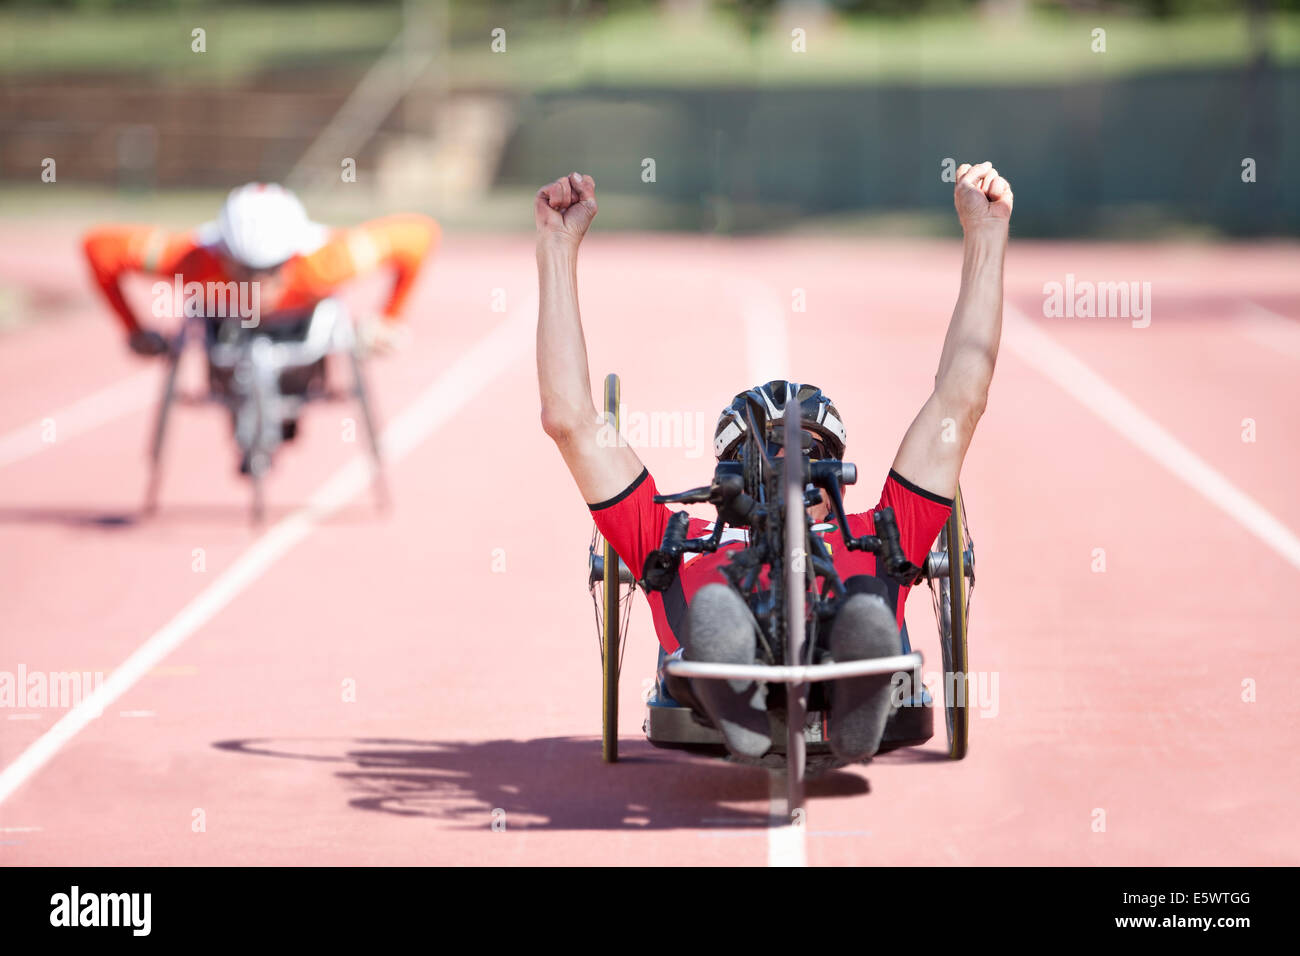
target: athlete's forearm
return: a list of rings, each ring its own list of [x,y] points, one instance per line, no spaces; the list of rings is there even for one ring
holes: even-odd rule
[[[387,252],[386,263],[394,272],[393,285],[383,311],[386,318],[395,321],[401,318],[412,290],[428,258],[439,242],[441,230],[435,220],[417,213],[389,217],[379,222],[383,226],[382,243]]]
[[[559,438],[582,421],[589,420],[594,412],[592,401],[586,348],[579,310],[577,284],[577,249],[541,241],[537,250],[539,282],[539,314],[537,330],[537,364],[543,426],[552,437]]]
[[[83,249],[96,283],[128,333],[140,330],[140,324],[124,297],[121,286],[121,276],[137,264],[128,257],[130,234],[128,230],[114,230],[104,229],[90,231],[83,240]]]
[[[958,401],[973,403],[982,408],[993,376],[1001,335],[1004,260],[1008,234],[1004,227],[985,229],[966,236],[963,246],[963,262],[961,287],[944,343],[936,379],[936,390]]]

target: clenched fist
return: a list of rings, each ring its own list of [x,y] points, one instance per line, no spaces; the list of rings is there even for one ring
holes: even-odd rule
[[[367,357],[374,356],[389,356],[405,349],[409,344],[412,338],[411,330],[405,323],[369,313],[356,321],[356,333],[360,354]]]
[[[957,168],[954,202],[963,229],[967,234],[980,229],[995,228],[1006,229],[1012,212],[1013,196],[1011,188],[1007,180],[1001,177],[989,161],[977,165],[963,164]]]
[[[594,179],[575,172],[546,185],[538,191],[535,201],[535,217],[539,244],[552,244],[576,250],[597,212]]]

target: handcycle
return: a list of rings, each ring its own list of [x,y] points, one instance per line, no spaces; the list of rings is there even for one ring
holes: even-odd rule
[[[761,626],[761,664],[729,665],[666,658],[661,647],[655,683],[648,697],[643,731],[653,746],[725,754],[721,733],[667,693],[665,677],[766,681],[773,746],[764,763],[783,762],[787,773],[790,809],[802,806],[805,774],[811,757],[817,770],[841,765],[829,749],[826,681],[870,674],[909,675],[890,689],[898,692],[879,752],[926,743],[934,735],[934,700],[921,679],[922,654],[913,650],[904,624],[901,655],[860,661],[832,661],[823,646],[826,628],[846,590],[805,509],[825,492],[848,549],[874,552],[878,574],[910,586],[925,580],[931,592],[940,638],[948,757],[959,760],[967,755],[969,733],[967,623],[976,563],[960,488],[952,512],[920,568],[909,563],[902,553],[892,508],[873,512],[874,535],[850,537],[842,489],[856,481],[856,468],[849,462],[812,458],[805,449],[799,414],[786,414],[778,443],[787,450],[783,457],[770,456],[752,407],[742,460],[719,462],[711,485],[674,495],[657,495],[655,501],[667,504],[710,503],[719,512],[709,535],[688,538],[689,514],[679,510],[670,518],[661,547],[649,555],[638,579],[596,529],[588,553],[588,586],[595,604],[603,673],[602,757],[607,763],[618,760],[618,687],[632,599],[636,590],[666,588],[685,554],[717,551],[727,525],[746,528],[747,546],[733,551],[723,573],[746,600]],[[621,396],[618,375],[610,374],[604,386],[604,418],[617,432]],[[759,586],[762,570],[768,571],[766,588]]]
[[[296,434],[298,417],[307,402],[355,399],[366,435],[377,502],[382,508],[388,501],[381,450],[355,326],[344,304],[328,297],[309,309],[266,316],[254,328],[245,328],[238,317],[188,317],[169,342],[162,394],[157,408],[150,449],[150,472],[145,499],[145,514],[156,512],[162,474],[163,452],[172,410],[176,404],[219,404],[229,409],[242,472],[249,478],[252,488],[251,518],[256,524],[265,516],[264,480],[278,447]],[[182,393],[177,386],[180,362],[187,345],[196,340],[203,344],[207,365],[207,389],[196,394]],[[332,355],[347,355],[351,368],[351,387],[340,390],[329,385],[326,368]]]

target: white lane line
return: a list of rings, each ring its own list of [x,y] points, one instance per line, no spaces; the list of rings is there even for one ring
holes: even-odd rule
[[[1022,313],[1009,306],[1003,306],[1007,329],[1006,346],[1025,362],[1046,376],[1136,447],[1247,530],[1294,567],[1300,571],[1300,538],[1276,517],[1180,441],[1102,377],[1040,329]]]
[[[150,404],[158,396],[161,385],[158,369],[138,373],[84,397],[76,402],[53,411],[40,419],[0,436],[0,469],[59,445],[69,439]]]
[[[746,336],[746,367],[750,381],[747,385],[789,378],[788,333],[784,310],[778,297],[762,284],[748,280],[735,280],[731,283],[733,291],[741,300],[741,314]]]
[[[1237,321],[1249,339],[1280,354],[1293,358],[1300,359],[1300,322],[1292,321],[1281,315],[1250,302],[1244,302],[1244,313]]]
[[[770,812],[771,816],[768,832],[768,865],[774,867],[807,867],[806,840],[806,806],[798,819],[793,819],[788,807],[787,793],[788,787],[785,772],[771,771],[769,777]]]
[[[755,384],[789,377],[788,333],[785,315],[778,297],[760,283],[747,280],[736,280],[732,285],[732,292],[739,298],[746,342],[747,372],[750,382]],[[797,826],[791,819],[787,797],[787,777],[783,771],[771,770],[769,774],[768,866],[806,866],[805,809]]]
[[[311,496],[307,503],[268,529],[220,575],[138,648],[95,689],[0,772],[0,805],[44,766],[72,738],[241,593],[320,524],[370,485],[370,468],[366,457],[356,457],[343,466]],[[385,429],[382,440],[389,465],[395,465],[480,393],[511,364],[534,347],[532,328],[536,314],[536,302],[518,311],[470,348]]]

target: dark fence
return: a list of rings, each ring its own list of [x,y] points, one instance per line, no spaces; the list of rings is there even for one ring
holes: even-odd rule
[[[950,209],[951,190],[941,179],[943,159],[993,161],[1015,183],[1019,233],[1045,236],[1096,235],[1180,226],[1202,227],[1232,235],[1300,234],[1300,190],[1292,180],[1300,164],[1300,69],[1261,69],[1149,75],[1087,84],[980,88],[908,87],[731,90],[593,89],[539,95],[521,105],[520,124],[508,147],[498,177],[503,184],[536,184],[574,167],[593,174],[608,192],[637,193],[678,204],[678,227],[710,228],[719,202],[727,204],[732,229],[762,229],[777,216]],[[1243,161],[1254,160],[1256,183],[1242,182]],[[643,159],[654,159],[655,183],[643,182]]]
[[[993,160],[1016,186],[1018,234],[1044,236],[1139,236],[1173,227],[1247,236],[1300,234],[1300,68],[1160,73],[1087,84],[958,88],[902,86],[780,89],[586,89],[538,94],[517,102],[518,124],[495,171],[497,185],[532,187],[574,167],[596,176],[603,192],[644,197],[626,222],[607,215],[609,225],[748,231],[784,226],[797,217],[922,211],[947,214],[951,189],[941,178],[944,160]],[[284,177],[356,81],[356,74],[324,71],[310,78],[267,76],[243,88],[169,88],[141,80],[107,83],[97,78],[0,82],[0,179],[37,182],[44,156],[57,159],[60,181],[148,187],[211,186]],[[357,158],[365,165],[404,128],[397,110]],[[1243,160],[1254,160],[1256,182],[1242,182]],[[642,181],[645,159],[654,160],[654,183]],[[432,103],[416,103],[417,112],[432,115]]]

